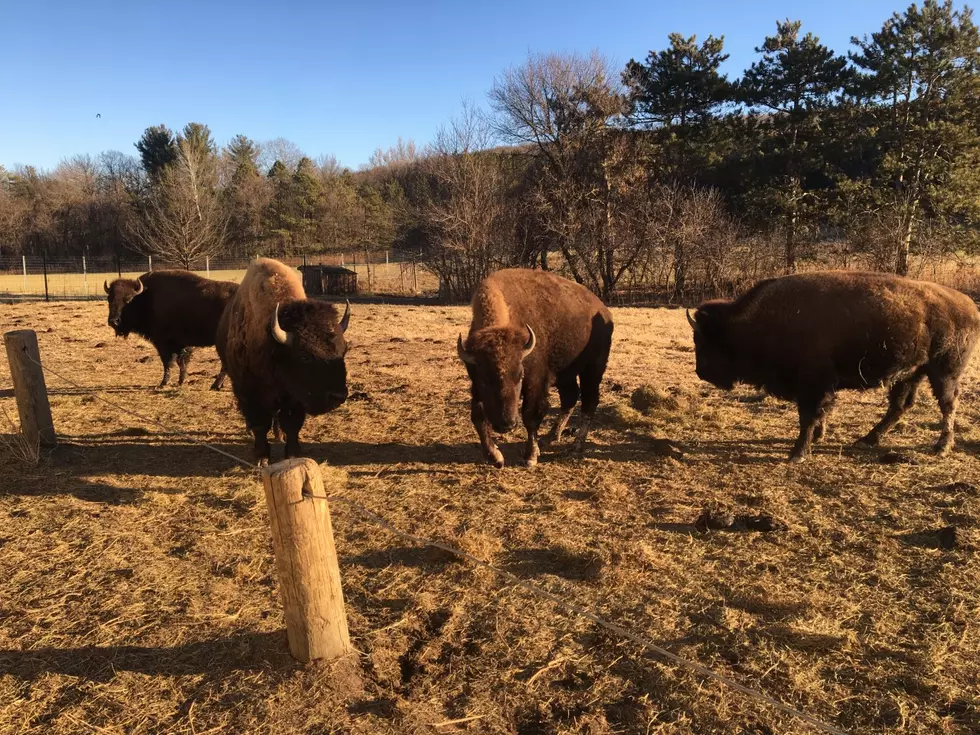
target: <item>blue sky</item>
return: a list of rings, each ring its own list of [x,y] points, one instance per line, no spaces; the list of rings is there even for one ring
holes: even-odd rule
[[[668,32],[725,35],[729,76],[735,76],[756,57],[752,49],[774,30],[776,19],[796,18],[839,52],[846,51],[850,37],[877,30],[888,16],[908,5],[898,0],[650,0],[643,2],[524,1],[476,2],[208,2],[106,2],[102,0],[0,0],[0,112],[0,165],[31,164],[50,169],[66,156],[115,149],[134,154],[133,144],[148,125],[163,123],[176,130],[191,120],[208,124],[220,144],[241,132],[259,141],[284,136],[311,155],[332,154],[352,169],[366,162],[374,148],[392,146],[400,136],[424,144],[447,119],[458,113],[464,98],[482,104],[494,77],[532,52],[600,50],[619,66],[665,45]]]

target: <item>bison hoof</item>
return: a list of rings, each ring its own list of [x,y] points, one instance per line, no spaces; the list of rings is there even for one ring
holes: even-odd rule
[[[256,464],[258,468],[263,468],[269,466],[269,459],[265,457],[258,459]]]
[[[945,457],[949,455],[953,447],[953,443],[950,441],[942,441],[942,440],[933,447],[933,452],[936,456]]]
[[[804,453],[794,453],[789,456],[788,460],[790,463],[797,464],[804,462],[807,458],[807,455]]]
[[[871,435],[868,435],[854,442],[853,446],[858,449],[871,449],[879,445],[879,439]]]
[[[538,464],[538,456],[530,457],[524,460],[524,464],[526,468],[531,469],[535,468]]]

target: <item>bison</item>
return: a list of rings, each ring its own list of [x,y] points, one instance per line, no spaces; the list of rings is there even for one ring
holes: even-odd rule
[[[890,387],[888,412],[857,445],[874,447],[913,404],[919,383],[927,377],[942,413],[941,435],[934,451],[945,456],[953,447],[954,421],[959,381],[980,334],[980,315],[974,302],[962,293],[939,285],[886,274],[832,271],[793,275],[761,281],[735,301],[711,301],[701,304],[689,321],[694,333],[697,376],[727,391],[739,382],[763,389],[773,396],[798,403],[800,433],[788,459],[802,462],[826,432],[827,420],[838,391],[846,389],[863,390],[883,385]]]
[[[351,319],[349,302],[342,318],[331,304],[306,298],[299,273],[273,259],[256,259],[251,265],[220,321],[217,332],[217,350],[232,381],[233,391],[247,426],[254,436],[254,456],[259,465],[268,464],[270,451],[267,435],[276,417],[286,436],[285,458],[300,454],[299,434],[307,415],[319,415],[335,409],[346,401],[347,395],[345,357],[347,346],[344,335]]]
[[[179,368],[178,386],[184,383],[193,347],[214,346],[218,323],[225,307],[237,288],[235,283],[206,279],[188,271],[172,270],[160,270],[143,274],[135,279],[118,279],[104,285],[109,309],[108,324],[114,329],[117,336],[125,337],[134,332],[150,341],[157,350],[164,367],[163,377],[159,387],[167,386],[170,376],[170,367],[175,357]],[[226,375],[222,368],[211,387],[219,391]]]
[[[585,287],[545,271],[507,268],[490,275],[478,285],[472,300],[473,318],[467,339],[458,338],[457,349],[471,381],[471,417],[487,460],[498,467],[504,466],[504,457],[494,442],[491,430],[505,434],[518,424],[518,398],[523,398],[520,415],[527,430],[525,458],[528,467],[536,466],[540,452],[536,435],[549,406],[549,387],[553,381],[559,391],[561,411],[547,441],[558,443],[581,393],[582,422],[577,435],[575,449],[581,453],[599,400],[599,391],[611,344],[613,326],[611,314],[604,304]]]

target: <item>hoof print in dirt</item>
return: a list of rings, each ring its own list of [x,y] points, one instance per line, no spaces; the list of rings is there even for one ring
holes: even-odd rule
[[[970,497],[974,497],[978,495],[978,490],[977,486],[970,483],[960,481],[937,487],[933,489],[946,494],[958,495],[962,494]]]
[[[888,451],[881,455],[878,460],[880,464],[893,465],[917,465],[918,461],[916,458],[906,453],[894,451]]]
[[[99,342],[94,345],[95,350],[96,349],[102,349],[106,347],[107,346],[105,342]]]

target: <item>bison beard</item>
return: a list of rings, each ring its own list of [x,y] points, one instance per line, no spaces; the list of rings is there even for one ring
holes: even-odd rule
[[[699,306],[693,318],[687,314],[694,336],[698,377],[728,391],[738,382],[760,388],[777,397],[798,403],[800,434],[788,458],[795,463],[806,459],[813,444],[824,436],[837,391],[847,389],[863,390],[883,385],[889,386],[889,407],[885,415],[857,445],[876,446],[914,403],[917,387],[927,378],[942,412],[941,436],[934,448],[938,455],[948,455],[954,443],[954,418],[961,377],[980,334],[980,314],[970,298],[947,287],[883,274],[848,272],[823,272],[787,276],[761,282],[736,301],[710,301]]]

